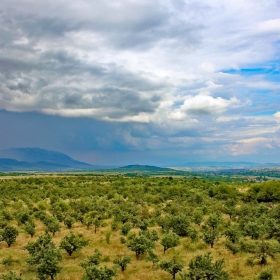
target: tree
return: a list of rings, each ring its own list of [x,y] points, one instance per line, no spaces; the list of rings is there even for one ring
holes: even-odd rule
[[[44,280],[49,276],[52,280],[56,278],[54,277],[60,272],[61,268],[58,264],[58,262],[61,260],[61,256],[59,259],[58,257],[60,253],[56,250],[46,250],[44,253],[44,257],[42,258],[40,262],[37,266],[36,271],[37,269],[37,274],[39,279]]]
[[[169,233],[164,235],[161,241],[161,244],[164,248],[164,255],[167,249],[168,250],[170,248],[176,247],[179,243],[179,236],[175,233],[171,232]]]
[[[22,278],[14,273],[15,272],[9,271],[8,274],[4,275],[2,275],[2,279],[5,280],[22,280]]]
[[[280,245],[278,241],[274,240],[260,240],[262,241],[256,240],[247,240],[249,241],[245,241],[241,242],[241,250],[247,252],[252,253],[254,259],[258,259],[260,260],[260,264],[266,264],[267,262],[267,258],[270,257],[273,259],[275,258],[276,254],[280,253]]]
[[[108,266],[101,267],[94,265],[93,266],[89,266],[85,268],[85,274],[82,278],[82,280],[111,280],[112,278],[112,277],[116,275],[116,273],[113,269],[106,267]]]
[[[159,266],[161,269],[166,271],[172,275],[172,279],[175,279],[177,273],[181,271],[183,271],[182,270],[184,266],[180,263],[178,261],[175,257],[170,261],[164,261],[159,264]]]
[[[199,255],[190,261],[189,266],[189,273],[187,274],[190,280],[200,280],[204,279],[209,280],[225,280],[229,278],[228,272],[224,271],[224,259],[214,262],[212,262],[212,257],[210,253],[208,253],[204,255]]]
[[[121,234],[125,236],[127,235],[130,230],[131,230],[132,226],[130,222],[127,222],[123,224],[121,228]]]
[[[19,234],[17,229],[15,227],[11,226],[6,226],[2,232],[0,233],[1,237],[1,241],[3,241],[7,243],[8,247],[9,247],[15,242],[18,235]]]
[[[172,216],[167,216],[159,220],[159,225],[163,228],[165,232],[169,232],[167,231],[171,230],[178,235],[182,237],[188,236],[189,232],[190,224],[190,220],[187,216],[183,214],[178,214],[180,215]]]
[[[136,259],[138,259],[140,255],[145,253],[150,249],[154,248],[154,242],[148,238],[144,235],[138,235],[140,236],[133,235],[129,241],[128,239],[127,246],[128,248],[136,254]]]
[[[261,237],[265,233],[265,229],[263,225],[257,221],[250,221],[246,223],[244,227],[244,234],[251,237],[251,238],[255,240]]]
[[[27,222],[26,223],[24,227],[24,231],[28,234],[29,234],[31,238],[35,235],[35,223],[31,220]]]
[[[64,223],[68,229],[71,229],[75,221],[72,217],[68,216],[64,219]]]
[[[218,213],[214,213],[210,214],[205,224],[209,227],[213,229],[215,229],[220,225],[221,221],[221,215]]]
[[[217,230],[207,226],[204,226],[202,230],[202,238],[205,243],[211,246],[212,249],[214,246],[215,240],[216,242],[219,238],[219,232]]]
[[[228,241],[229,241],[233,243],[237,243],[239,241],[241,234],[241,233],[238,227],[234,225],[230,225],[224,232],[224,234]]]
[[[56,218],[50,217],[48,217],[44,222],[44,223],[46,226],[46,233],[51,232],[53,235],[54,236],[56,232],[60,230],[61,227],[59,222]]]
[[[94,254],[81,263],[81,265],[85,270],[85,274],[82,279],[83,280],[111,280],[113,276],[117,275],[116,274],[115,270],[111,269],[106,266],[102,267],[99,266],[101,259],[101,253],[96,249],[95,248]]]
[[[16,217],[16,219],[18,223],[18,225],[25,224],[30,218],[29,213],[25,211],[21,211],[23,212],[19,212]]]
[[[99,228],[101,224],[101,217],[99,217],[101,216],[97,217],[93,220],[94,230],[95,234],[97,232],[97,228]]]
[[[71,256],[73,252],[74,252],[81,249],[89,244],[89,240],[85,239],[82,235],[76,235],[71,231],[64,237],[62,239],[60,243],[60,248],[66,250],[66,251],[70,257]]]
[[[201,210],[198,210],[194,212],[193,217],[193,222],[199,226],[200,226],[201,222],[202,224],[203,218],[203,214]]]
[[[272,280],[273,278],[273,273],[271,269],[265,269],[261,271],[260,274],[258,278],[258,280]]]
[[[81,264],[82,267],[85,268],[92,265],[98,265],[100,263],[102,254],[100,252],[98,249],[95,249],[94,252],[94,254],[88,257],[87,260],[83,261]]]
[[[39,236],[35,242],[29,242],[24,248],[29,252],[29,256],[27,259],[27,264],[36,266],[37,275],[39,279],[45,280],[49,276],[52,280],[59,273],[61,268],[58,265],[62,258],[61,255],[60,250],[56,248],[49,234],[45,234],[44,236]]]
[[[131,257],[129,256],[124,255],[124,256],[119,255],[118,258],[113,261],[113,263],[121,267],[121,270],[122,272],[125,271],[125,270],[127,266],[131,261]]]
[[[152,261],[153,265],[153,268],[158,261],[159,263],[159,257],[152,251],[154,250],[148,250],[148,256],[146,258],[147,261]]]

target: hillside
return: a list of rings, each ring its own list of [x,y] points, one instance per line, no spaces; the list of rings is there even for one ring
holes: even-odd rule
[[[95,170],[101,167],[98,166],[94,166],[87,163],[78,161],[65,154],[59,152],[53,151],[37,148],[13,148],[9,149],[0,151],[0,171],[59,171],[82,170]]]

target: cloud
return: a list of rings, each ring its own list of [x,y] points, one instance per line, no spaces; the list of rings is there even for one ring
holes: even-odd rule
[[[96,127],[87,133],[87,128],[74,134],[73,139],[67,134],[69,141],[60,136],[69,147],[79,146],[91,151],[95,147],[108,151],[118,150],[165,151],[170,157],[173,150],[178,150],[178,155],[205,155],[214,156],[219,153],[221,147],[226,147],[223,152],[230,155],[242,151],[261,151],[261,144],[268,143],[260,139],[273,139],[279,126],[279,68],[278,64],[279,50],[279,0],[273,0],[260,3],[253,0],[243,1],[220,1],[208,0],[201,2],[188,0],[158,1],[107,0],[94,2],[87,0],[70,1],[60,0],[53,2],[38,0],[3,0],[1,4],[0,21],[0,109],[11,112],[43,114],[52,119],[64,119],[72,131],[76,131],[70,124],[73,120],[97,123],[108,130],[98,134]],[[266,152],[275,149],[276,145],[266,146]],[[250,143],[243,139],[259,139]]]
[[[224,99],[220,97],[214,98],[212,96],[198,95],[193,97],[191,96],[186,99],[185,100],[183,105],[181,106],[181,110],[191,114],[219,114],[225,111],[229,106],[238,104],[240,102],[236,99],[238,98],[233,97],[229,100]]]

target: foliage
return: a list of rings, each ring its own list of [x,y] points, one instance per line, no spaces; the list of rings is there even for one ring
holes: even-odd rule
[[[17,259],[13,259],[12,256],[8,256],[4,258],[3,258],[1,262],[1,264],[8,267],[9,265],[9,267],[13,265],[14,264],[19,263],[19,260]]]
[[[15,272],[9,271],[8,274],[4,275],[1,276],[1,279],[6,280],[22,280],[22,278],[14,273]]]
[[[237,243],[239,240],[241,236],[241,233],[238,227],[239,226],[233,225],[229,225],[231,226],[228,226],[224,232],[224,234],[228,241],[232,242],[233,243]]]
[[[241,250],[245,252],[248,252],[253,254],[254,259],[258,259],[260,260],[260,264],[266,264],[267,262],[267,258],[270,257],[274,260],[276,256],[280,251],[280,245],[278,241],[274,240],[260,240],[262,241],[256,240],[250,240],[248,241],[242,241],[241,244]]]
[[[131,251],[135,252],[136,258],[137,260],[139,257],[139,256],[147,252],[149,249],[153,249],[154,247],[155,246],[153,241],[142,234],[143,235],[133,235],[127,242],[127,246]]]
[[[199,255],[190,261],[189,266],[189,271],[188,275],[190,280],[198,280],[202,279],[213,280],[225,280],[229,278],[229,277],[228,273],[224,270],[224,261],[223,259],[215,262],[213,262],[213,257],[212,259],[211,253],[208,253],[204,255]]]
[[[51,232],[53,235],[54,236],[56,232],[60,230],[61,227],[59,222],[56,218],[52,217],[48,217],[44,220],[44,224],[46,225],[46,233]]]
[[[153,265],[154,267],[155,265],[155,264],[159,262],[159,257],[155,254],[153,250],[148,250],[148,254],[146,258],[147,261],[152,261]]]
[[[52,280],[59,273],[61,269],[58,264],[62,259],[60,251],[55,246],[49,234],[45,234],[44,236],[39,236],[35,242],[29,242],[24,248],[29,252],[29,256],[27,259],[27,263],[30,265],[35,265],[37,273],[38,278],[44,280],[48,275]]]
[[[167,250],[170,248],[177,247],[175,246],[179,245],[179,236],[176,234],[172,232],[165,234],[162,239],[161,242],[161,244],[164,248],[164,255],[166,251]]]
[[[100,267],[93,265],[94,266],[89,266],[85,268],[85,274],[82,278],[82,280],[111,280],[113,276],[117,275],[116,274],[116,272],[112,269],[108,268],[107,266],[101,267]]]
[[[68,273],[71,263],[71,271],[77,273],[77,278],[81,279],[83,272],[75,271],[77,262],[84,268],[84,279],[103,277],[112,278],[116,271],[117,265],[122,269],[122,260],[130,268],[116,278],[120,279],[127,276],[137,279],[145,277],[159,279],[161,275],[152,270],[153,276],[149,275],[142,276],[144,262],[131,259],[131,264],[119,253],[128,248],[139,258],[144,255],[145,260],[150,261],[158,268],[155,264],[163,261],[165,251],[176,246],[186,251],[205,253],[209,244],[214,259],[222,252],[226,254],[229,263],[232,255],[224,251],[225,246],[233,255],[242,252],[237,256],[240,264],[239,276],[244,275],[244,279],[249,276],[245,266],[245,259],[249,265],[255,265],[257,261],[264,264],[270,262],[274,267],[279,266],[279,260],[269,261],[277,257],[280,237],[280,201],[278,197],[280,182],[253,183],[242,177],[243,172],[239,171],[239,177],[232,177],[229,172],[190,174],[177,178],[172,172],[167,176],[147,178],[136,174],[130,175],[115,173],[94,173],[48,174],[27,174],[0,181],[0,230],[2,234],[5,228],[18,224],[17,230],[21,233],[18,241],[10,248],[2,245],[2,270],[7,274],[10,266],[18,271],[24,267],[21,249],[25,246],[30,251],[26,261],[34,267],[29,269],[25,277],[36,279],[35,272],[40,279],[54,278],[60,271],[60,265],[63,274]],[[81,259],[84,254],[76,254],[76,258],[70,258],[65,255],[61,263],[61,254],[48,234],[41,236],[44,230],[55,236],[55,244],[62,244],[69,235],[67,228],[73,230],[72,235],[77,237],[82,233],[93,238],[92,246],[110,254],[103,257],[98,250],[84,260]],[[66,242],[71,254],[81,248],[75,237]],[[179,278],[188,279],[188,270],[174,275]],[[105,267],[102,262],[108,262],[112,259],[116,264]],[[35,233],[39,236],[36,242],[28,242]],[[17,261],[7,256],[19,253]],[[230,272],[233,279],[237,274],[232,268]],[[275,278],[279,276],[279,270],[272,270],[275,274]],[[183,239],[181,245],[176,243],[179,237]],[[188,258],[185,251],[182,263]],[[87,231],[86,227],[94,229]],[[45,225],[42,229],[41,222]],[[221,236],[226,236],[218,241]],[[60,230],[61,234],[55,234]]]
[[[24,227],[24,231],[28,234],[29,234],[31,238],[35,235],[35,223],[31,220],[27,222],[26,222]]]
[[[94,254],[88,257],[86,261],[85,259],[81,264],[82,267],[85,268],[89,266],[98,265],[100,263],[102,254],[100,252],[98,249],[95,249],[94,252]]]
[[[96,248],[93,255],[88,257],[87,260],[83,261],[81,264],[85,271],[85,273],[82,278],[82,280],[111,280],[113,276],[117,275],[116,274],[115,270],[107,267],[107,266],[102,267],[99,265],[101,261],[101,256],[103,255],[99,252]]]
[[[258,275],[258,280],[272,280],[273,278],[273,273],[271,269],[263,269],[260,273],[259,277]]]
[[[172,260],[168,261],[164,261],[160,262],[159,266],[161,269],[166,271],[172,275],[172,279],[175,279],[177,273],[181,271],[183,271],[182,270],[184,266],[174,257]]]
[[[124,255],[124,256],[119,255],[118,258],[113,261],[113,263],[121,267],[121,270],[122,272],[125,271],[125,270],[127,266],[131,261],[131,257],[129,256]]]
[[[1,240],[0,238],[0,240],[6,242],[9,248],[14,242],[15,242],[18,235],[19,234],[17,229],[15,227],[11,226],[6,226],[0,233]]]
[[[219,239],[220,235],[219,231],[210,227],[204,226],[202,230],[202,238],[205,243],[211,246],[212,249],[214,247],[214,243]]]
[[[64,237],[62,239],[59,247],[67,252],[69,256],[71,256],[73,252],[74,252],[81,249],[89,244],[89,240],[85,239],[82,235],[75,235],[74,232],[71,231]]]

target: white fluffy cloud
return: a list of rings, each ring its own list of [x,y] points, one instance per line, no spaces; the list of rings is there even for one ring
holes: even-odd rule
[[[197,95],[195,96],[189,96],[185,99],[184,104],[180,107],[181,111],[192,114],[219,114],[224,112],[228,107],[236,105],[240,103],[237,99],[238,98],[233,97],[229,100],[224,99],[220,97],[215,98],[211,96],[203,95]]]

